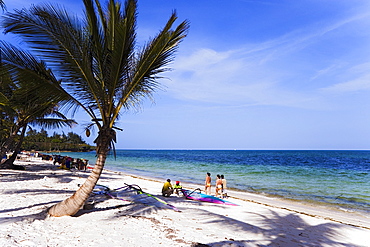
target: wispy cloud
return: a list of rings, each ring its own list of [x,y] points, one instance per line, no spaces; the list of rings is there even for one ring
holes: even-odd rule
[[[238,52],[246,56],[251,55],[260,54],[263,59],[259,62],[266,62],[273,59],[278,59],[288,53],[292,53],[302,49],[313,44],[321,41],[321,39],[333,32],[346,26],[354,23],[358,21],[363,21],[370,25],[370,12],[364,12],[366,13],[357,14],[353,16],[330,23],[315,23],[310,25],[312,26],[303,27],[276,38],[261,43],[255,44],[250,44],[246,47],[241,48]],[[352,29],[351,32],[355,32]]]
[[[283,80],[284,74],[266,65],[257,64],[251,59],[246,59],[240,56],[236,51],[218,52],[208,49],[202,49],[187,57],[180,57],[176,62],[175,72],[170,75],[172,79],[167,85],[170,92],[179,99],[198,101],[228,105],[268,105],[301,106],[311,100],[311,96],[302,93],[280,88],[279,83]]]
[[[367,76],[362,76],[356,80],[359,74],[343,73],[344,63],[336,58],[321,65],[319,61],[309,61],[305,58],[310,55],[310,48],[319,46],[323,39],[336,39],[332,34],[348,25],[352,25],[361,20],[369,20],[369,13],[356,15],[325,25],[316,23],[310,27],[300,29],[268,41],[256,44],[246,44],[238,49],[232,50],[218,51],[206,48],[197,50],[191,54],[181,54],[177,59],[175,65],[175,71],[171,73],[172,80],[168,84],[168,88],[175,97],[185,100],[190,100],[224,104],[245,105],[277,105],[297,107],[322,107],[325,100],[321,95],[322,91],[337,90],[345,90],[366,89]],[[309,85],[312,80],[317,80],[329,74],[341,75],[341,78],[346,78],[347,82],[339,83],[340,77],[332,82],[339,84],[320,89],[329,82],[324,80],[322,85],[307,91],[298,86],[286,88],[285,84],[296,85]],[[352,66],[351,61],[345,61]]]
[[[312,81],[317,79],[321,77],[332,73],[333,72],[337,71],[338,69],[342,67],[341,62],[329,65],[328,67],[321,69],[320,69],[309,79]]]
[[[361,76],[361,77],[348,81],[341,83],[336,84],[328,87],[322,88],[320,91],[324,93],[337,93],[335,94],[342,93],[340,94],[351,92],[357,92],[365,90],[370,90],[370,72],[369,74]]]
[[[336,83],[326,87],[324,87],[319,90],[321,93],[332,94],[341,94],[357,92],[366,90],[370,90],[370,62],[366,62],[361,64],[355,65],[343,71],[341,77],[348,78],[342,82]]]

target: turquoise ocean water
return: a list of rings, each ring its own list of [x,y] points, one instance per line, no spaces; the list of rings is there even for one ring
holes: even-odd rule
[[[329,205],[345,210],[358,211],[370,213],[370,151],[252,151],[188,150],[117,150],[117,158],[109,157],[105,165],[107,169],[164,180],[168,179],[197,184],[204,184],[205,172],[210,172],[214,184],[216,174],[224,174],[228,182],[228,187],[237,190],[258,193],[285,198]],[[62,155],[69,155],[74,158],[88,158],[90,164],[95,164],[95,152],[90,153],[62,153]]]

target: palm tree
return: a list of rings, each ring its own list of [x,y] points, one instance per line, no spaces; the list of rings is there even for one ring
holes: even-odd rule
[[[83,0],[85,16],[82,20],[69,15],[66,10],[48,5],[34,6],[28,11],[16,11],[12,14],[7,14],[3,23],[6,32],[10,32],[21,35],[33,50],[42,54],[59,74],[62,81],[61,88],[73,98],[69,103],[80,106],[92,119],[91,125],[87,126],[87,131],[93,126],[98,127],[98,135],[95,141],[96,145],[97,159],[91,174],[82,186],[69,198],[55,205],[49,210],[49,214],[53,216],[73,215],[77,213],[91,193],[102,172],[109,150],[114,149],[114,143],[116,139],[116,123],[120,116],[121,109],[127,110],[138,107],[143,99],[151,96],[160,86],[158,79],[160,74],[168,70],[168,66],[173,60],[179,44],[187,34],[189,26],[187,21],[181,22],[176,28],[171,29],[177,18],[175,11],[170,17],[163,29],[140,50],[136,46],[137,0],[126,0],[124,9],[117,0],[110,0],[103,9],[98,0]]]
[[[0,165],[0,168],[8,168],[6,169],[18,168],[13,163],[21,147],[28,125],[39,126],[46,128],[57,128],[67,126],[71,127],[76,123],[74,120],[68,119],[58,111],[58,101],[51,101],[50,93],[41,97],[38,91],[33,90],[34,85],[48,85],[51,80],[53,83],[60,84],[56,80],[51,71],[45,65],[42,61],[38,61],[30,54],[4,42],[0,42],[0,48],[2,51],[2,61],[0,69],[1,81],[0,81],[2,92],[0,92],[0,109],[14,121],[10,134],[1,147],[0,158],[8,151],[14,151],[11,157]],[[19,138],[18,142],[15,146],[16,138]],[[22,133],[19,135],[19,130]]]

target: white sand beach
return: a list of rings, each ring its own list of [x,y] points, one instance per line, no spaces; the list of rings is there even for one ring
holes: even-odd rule
[[[152,246],[283,246],[370,246],[370,216],[362,215],[358,213],[329,209],[324,207],[245,193],[229,191],[230,196],[228,200],[240,206],[228,206],[189,200],[175,196],[164,198],[160,195],[163,182],[105,170],[98,184],[105,185],[113,189],[124,186],[124,183],[139,185],[143,190],[165,200],[182,211],[178,212],[173,210],[156,208],[145,205],[107,198],[100,201],[90,210],[83,210],[75,217],[47,217],[46,210],[54,204],[70,196],[87,177],[90,172],[60,170],[50,162],[37,160],[17,163],[26,166],[26,171],[0,170],[0,246]],[[195,188],[195,185],[183,184],[187,188]]]

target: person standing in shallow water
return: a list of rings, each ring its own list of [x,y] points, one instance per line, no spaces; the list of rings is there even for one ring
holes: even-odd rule
[[[216,197],[221,195],[222,191],[222,182],[221,178],[219,174],[217,174],[216,179],[216,188],[215,193]]]
[[[227,191],[226,193],[227,186],[227,182],[225,178],[224,179],[224,175],[221,175],[222,187],[222,192],[221,194],[222,198],[227,198]]]
[[[211,193],[211,175],[208,171],[207,174],[205,181],[205,193],[208,195],[212,194]]]

